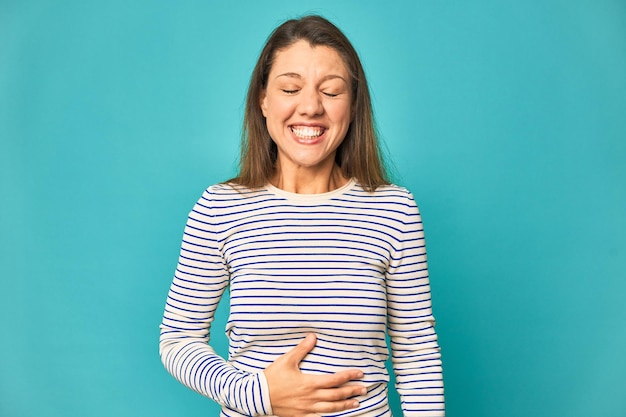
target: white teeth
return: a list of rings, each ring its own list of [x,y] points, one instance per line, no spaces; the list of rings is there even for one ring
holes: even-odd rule
[[[318,127],[313,127],[303,126],[295,127],[290,128],[294,134],[299,137],[304,138],[313,138],[321,136],[324,132],[324,128]]]

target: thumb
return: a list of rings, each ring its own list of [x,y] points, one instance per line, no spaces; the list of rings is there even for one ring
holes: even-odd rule
[[[310,333],[300,343],[285,354],[284,358],[289,362],[294,365],[298,365],[314,347],[316,342],[316,338],[314,334]]]

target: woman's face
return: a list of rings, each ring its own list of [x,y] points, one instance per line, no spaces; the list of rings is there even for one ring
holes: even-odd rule
[[[300,169],[317,169],[332,168],[337,147],[343,142],[351,121],[351,96],[349,72],[342,58],[334,49],[324,46],[311,46],[307,41],[301,40],[277,52],[268,77],[266,90],[262,93],[260,106],[264,116],[269,134],[277,146],[278,152],[277,166],[283,173]]]

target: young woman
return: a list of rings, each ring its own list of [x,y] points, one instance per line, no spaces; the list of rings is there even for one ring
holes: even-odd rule
[[[179,261],[168,297],[161,327],[160,353],[167,370],[185,385],[223,405],[221,416],[392,416],[387,401],[386,332],[391,342],[392,363],[405,416],[444,416],[444,404],[440,350],[434,328],[422,222],[411,192],[388,183],[379,151],[366,77],[356,52],[341,30],[320,16],[309,16],[283,23],[271,34],[254,69],[247,97],[240,174],[235,178],[208,188],[191,211],[185,229]],[[208,343],[210,326],[219,301],[229,287],[230,313],[226,331],[229,341],[228,361],[217,355]]]

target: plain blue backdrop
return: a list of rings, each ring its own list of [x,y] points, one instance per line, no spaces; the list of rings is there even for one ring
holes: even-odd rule
[[[435,313],[443,352],[448,417],[626,417],[626,3],[620,0],[444,1],[119,1],[72,1],[0,0],[0,170],[1,174],[0,293],[0,415],[4,417],[217,416],[217,405],[180,385],[163,368],[157,355],[158,325],[175,265],[186,215],[206,186],[229,178],[236,170],[244,98],[251,70],[269,32],[284,19],[310,12],[321,13],[342,27],[361,54],[371,85],[378,125],[393,165],[394,181],[411,189],[420,205],[426,229]],[[227,306],[223,305],[213,336],[219,352],[225,353],[223,327]]]

